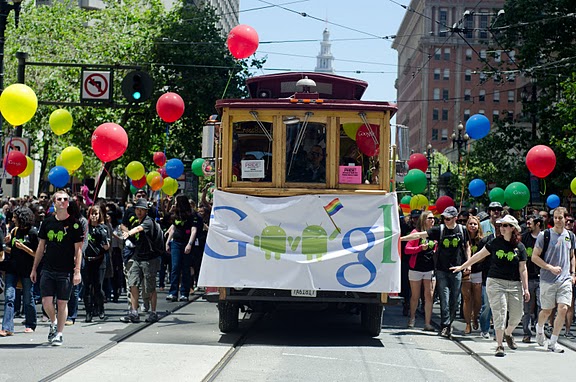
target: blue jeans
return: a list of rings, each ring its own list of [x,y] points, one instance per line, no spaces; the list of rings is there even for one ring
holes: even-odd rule
[[[482,287],[482,306],[479,320],[480,328],[482,333],[489,333],[490,329],[491,314],[491,310],[486,292],[486,287],[484,284]]]
[[[16,295],[16,286],[19,279],[18,275],[7,273],[5,283],[5,303],[4,316],[2,322],[2,329],[6,331],[14,332],[14,303]],[[25,327],[35,330],[37,322],[36,312],[36,308],[33,296],[32,284],[31,279],[22,277],[21,279],[23,290],[22,289],[25,314]]]
[[[462,273],[455,273],[443,271],[436,271],[436,278],[437,282],[436,287],[437,288],[440,301],[441,325],[442,328],[451,326],[452,322],[455,320],[460,298]]]
[[[82,284],[77,284],[79,285],[74,285],[71,290],[71,294],[68,301],[68,315],[67,320],[73,321],[74,323],[77,318],[78,310],[78,300],[80,293],[80,289]]]
[[[539,279],[528,279],[528,287],[530,295],[530,301],[524,303],[524,314],[522,318],[522,322],[523,330],[525,336],[532,336],[532,332],[530,327],[531,322],[535,323],[538,321],[538,317],[540,310],[540,301],[539,285],[540,283]]]
[[[189,296],[191,284],[191,276],[190,272],[192,253],[186,254],[184,252],[186,245],[185,243],[179,243],[173,240],[170,245],[172,264],[170,278],[170,288],[169,295],[178,296],[178,289],[180,286],[180,295],[187,297]]]

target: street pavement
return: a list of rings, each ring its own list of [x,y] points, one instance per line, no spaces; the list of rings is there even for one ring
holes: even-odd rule
[[[459,344],[422,331],[422,318],[418,317],[415,329],[406,329],[407,318],[402,316],[401,306],[391,306],[386,309],[382,334],[374,339],[362,335],[356,317],[340,319],[314,312],[276,313],[261,320],[249,334],[244,345],[235,349],[234,355],[215,379],[219,381],[327,381],[342,380],[371,381],[383,378],[387,380],[436,381],[491,381],[500,380],[483,364],[499,369],[504,376],[513,381],[561,380],[567,376],[568,367],[576,362],[576,353],[569,349],[563,354],[550,353],[535,344],[522,344],[520,331],[516,332],[519,349],[515,351],[506,349],[506,358],[494,358],[495,342],[479,338],[479,333],[463,335],[464,324],[457,320],[454,338],[467,348],[463,350]],[[162,379],[189,381],[201,381],[214,369],[221,365],[222,358],[231,352],[241,333],[222,335],[218,329],[217,306],[200,298],[190,304],[165,302],[165,291],[159,294],[159,312],[168,312],[155,324],[123,324],[118,319],[123,315],[126,304],[107,304],[108,319],[102,322],[84,323],[82,313],[76,324],[65,329],[63,347],[52,347],[47,344],[48,323],[41,323],[34,334],[23,334],[22,319],[17,319],[17,329],[14,337],[0,338],[2,365],[0,381],[29,381],[48,380],[71,381],[113,381],[120,380],[155,381]],[[438,320],[438,308],[436,304],[434,320]]]

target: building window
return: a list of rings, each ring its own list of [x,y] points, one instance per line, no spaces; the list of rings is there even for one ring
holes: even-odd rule
[[[447,141],[448,139],[448,130],[447,128],[443,128],[441,134],[441,140],[443,141]]]
[[[439,109],[435,108],[433,109],[432,118],[435,122],[436,121],[439,119]]]
[[[470,69],[466,69],[465,74],[465,76],[464,80],[468,82],[472,81],[471,80],[471,71]]]
[[[433,93],[433,99],[436,100],[440,100],[440,89],[438,88],[434,88]]]
[[[479,77],[480,83],[484,83],[486,81],[487,77],[486,73],[482,72],[480,72]]]
[[[486,60],[486,56],[487,58],[486,54],[487,54],[485,49],[481,49],[483,50],[480,50],[480,57],[482,60]]]
[[[447,21],[448,10],[445,8],[443,8],[439,10],[439,36],[441,37],[445,37],[446,35],[446,31],[445,31],[448,27]]]
[[[449,110],[447,109],[442,109],[442,119],[443,121],[447,121],[448,120],[448,116]]]
[[[488,31],[487,33],[489,19],[487,15],[481,15],[480,18],[480,22],[479,29],[480,27],[479,37],[482,39],[486,39],[488,36]]]
[[[434,59],[436,60],[440,60],[441,58],[441,48],[439,48],[435,50],[434,55]]]
[[[486,95],[486,91],[484,90],[480,90],[479,93],[479,101],[481,102],[485,102]]]
[[[449,89],[443,89],[442,92],[442,99],[444,100],[448,100],[449,96]]]
[[[508,119],[508,120],[512,121],[514,118],[514,112],[512,111],[508,111],[507,115]]]
[[[515,97],[514,91],[508,91],[508,103],[514,103]]]
[[[444,59],[445,61],[449,61],[450,59],[450,48],[445,48],[444,51]]]
[[[499,103],[500,101],[500,92],[498,91],[494,91],[493,96],[493,102],[495,103]]]
[[[432,141],[437,141],[438,139],[438,129],[432,129],[432,138],[431,136]]]
[[[499,63],[500,61],[501,63],[501,52],[502,51],[498,50],[494,52],[494,58],[495,62]]]
[[[440,80],[440,72],[441,72],[440,68],[436,68],[435,70],[434,68],[434,80]]]
[[[464,121],[467,121],[470,117],[470,109],[465,109],[464,112]]]
[[[512,73],[507,76],[507,81],[510,82],[514,82],[516,77],[516,74]]]
[[[471,89],[465,89],[464,94],[464,100],[466,101],[470,101],[471,99]]]
[[[508,54],[509,58],[509,62],[512,63],[516,62],[515,61],[515,51],[509,51]]]
[[[497,122],[499,119],[499,112],[498,110],[494,110],[493,113],[492,120],[493,122]]]
[[[466,18],[465,25],[465,37],[468,38],[472,38],[473,36],[474,20],[472,16],[470,14],[470,16]]]
[[[449,80],[449,77],[450,73],[449,69],[444,69],[443,76],[443,80]]]
[[[479,114],[485,115],[485,110],[481,109],[478,111],[478,115]]]
[[[472,59],[472,49],[468,48],[470,49],[466,49],[466,53],[465,60],[467,61],[471,61]]]

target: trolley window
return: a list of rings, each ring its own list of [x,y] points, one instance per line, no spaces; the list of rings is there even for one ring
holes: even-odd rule
[[[310,122],[305,118],[301,121],[294,123],[289,123],[285,117],[284,122],[286,129],[286,162],[285,173],[287,182],[326,184],[326,123]]]
[[[272,158],[273,152],[272,127],[272,123],[266,122],[247,121],[233,123],[232,158],[232,181],[235,182],[243,181],[248,182],[270,182],[272,178]]]

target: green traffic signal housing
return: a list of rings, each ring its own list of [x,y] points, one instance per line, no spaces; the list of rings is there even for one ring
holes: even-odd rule
[[[148,73],[141,71],[134,71],[127,74],[124,78],[121,86],[124,97],[131,103],[138,103],[146,101],[151,97],[153,88],[153,82]]]

